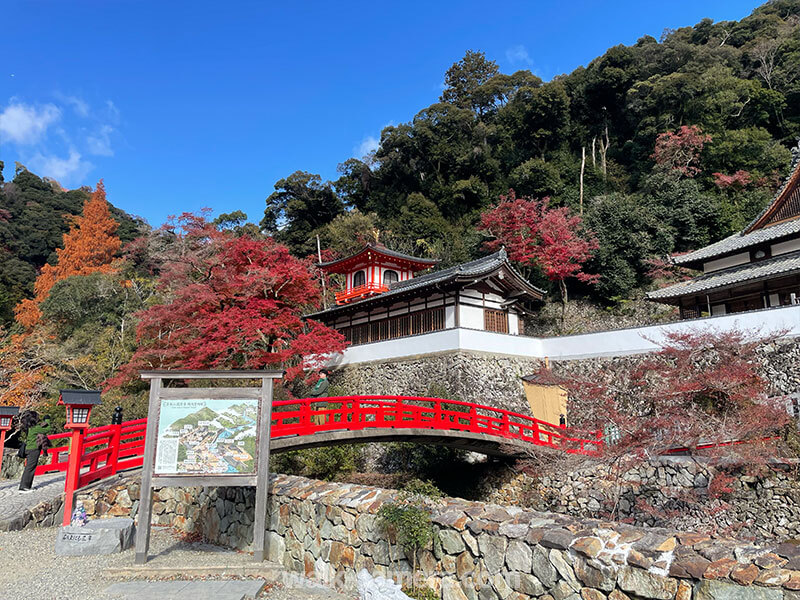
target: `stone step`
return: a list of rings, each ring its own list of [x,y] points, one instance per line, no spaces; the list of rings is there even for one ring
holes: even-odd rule
[[[144,598],[156,598],[163,600],[254,600],[266,584],[265,580],[228,580],[226,581],[136,581],[117,583],[110,586],[104,592],[109,599],[122,600],[140,600]]]

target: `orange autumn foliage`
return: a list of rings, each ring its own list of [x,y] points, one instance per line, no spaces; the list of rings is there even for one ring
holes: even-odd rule
[[[121,241],[115,234],[118,224],[111,216],[102,179],[94,192],[84,205],[82,215],[70,217],[71,229],[63,236],[63,248],[56,250],[58,259],[55,265],[46,264],[41,270],[34,285],[34,299],[25,299],[15,307],[15,314],[18,322],[29,330],[41,320],[40,306],[56,283],[70,276],[113,272],[115,268],[114,259],[121,246]]]
[[[0,349],[0,406],[15,406],[26,408],[37,405],[43,396],[44,384],[47,368],[34,358],[26,344],[27,335],[11,335],[7,344]]]

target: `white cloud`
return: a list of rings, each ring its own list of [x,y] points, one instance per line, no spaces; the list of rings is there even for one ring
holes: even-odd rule
[[[84,118],[88,117],[90,112],[90,108],[87,102],[77,96],[73,96],[58,94],[55,95],[65,103],[71,106],[76,114],[81,117]]]
[[[109,125],[104,125],[93,135],[89,135],[86,140],[89,153],[102,156],[113,156],[114,154],[111,144],[110,136],[114,129]]]
[[[23,144],[32,144],[37,142],[44,134],[49,126],[60,118],[61,112],[59,108],[51,104],[45,104],[39,108],[21,103],[12,99],[9,104],[0,114],[0,142],[11,141]]]
[[[27,161],[35,172],[40,175],[50,177],[60,181],[77,181],[86,176],[93,165],[87,161],[83,160],[81,154],[74,149],[70,149],[68,158],[63,158],[53,155],[45,156],[39,152]]]
[[[119,123],[120,116],[120,112],[116,105],[111,100],[107,100],[106,105],[107,119],[111,122],[116,124]]]
[[[528,65],[532,65],[533,61],[530,56],[526,47],[520,44],[507,49],[506,52],[506,57],[509,63],[513,65],[514,64],[523,63]]]
[[[379,148],[379,139],[371,135],[364,138],[358,148],[358,156],[363,157],[375,151]]]

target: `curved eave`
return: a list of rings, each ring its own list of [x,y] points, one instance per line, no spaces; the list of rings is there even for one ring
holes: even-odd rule
[[[415,272],[427,269],[439,263],[437,259],[425,259],[411,256],[370,245],[368,245],[356,254],[329,262],[317,263],[317,267],[326,271],[334,273],[346,273],[360,266],[372,263],[379,262],[378,256],[387,262],[391,262],[407,268]],[[374,253],[374,257],[368,256]]]
[[[766,226],[775,214],[781,207],[785,199],[797,186],[800,182],[800,141],[797,146],[792,149],[792,161],[790,174],[785,180],[783,184],[776,194],[773,200],[751,223],[747,225],[743,231],[744,235]]]
[[[505,260],[502,264],[481,272],[468,274],[454,273],[445,279],[432,281],[426,284],[393,290],[358,301],[334,307],[306,315],[302,318],[311,319],[367,310],[371,307],[386,302],[395,302],[419,295],[427,290],[443,293],[465,285],[479,282],[495,275],[501,271],[509,278],[508,287],[519,291],[523,294],[516,296],[512,301],[521,302],[526,300],[542,301],[547,292],[532,285],[526,280]],[[436,275],[433,273],[428,276]]]

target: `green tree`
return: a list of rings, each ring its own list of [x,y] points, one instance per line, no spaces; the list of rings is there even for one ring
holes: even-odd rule
[[[468,50],[462,59],[451,66],[445,74],[444,84],[445,88],[440,98],[441,102],[451,103],[463,108],[468,108],[473,111],[480,114],[487,110],[492,105],[492,100],[483,86],[500,72],[496,62],[486,59],[484,52]]]
[[[321,176],[306,172],[298,171],[275,183],[275,191],[266,200],[266,208],[260,226],[265,233],[274,235],[275,239],[287,245],[296,256],[307,256],[315,250],[316,244],[313,238],[316,231],[344,211],[344,205],[330,182],[322,182]]]

